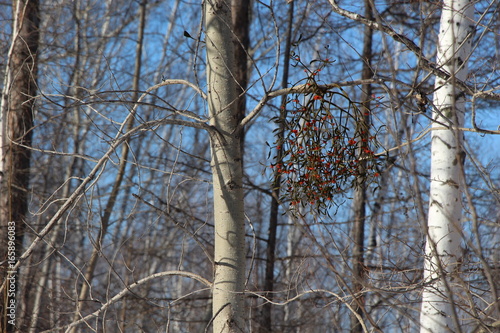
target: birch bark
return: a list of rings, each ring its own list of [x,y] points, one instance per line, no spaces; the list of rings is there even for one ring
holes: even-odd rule
[[[424,281],[429,284],[423,290],[420,322],[421,332],[461,332],[459,320],[453,297],[453,281],[458,273],[461,254],[460,244],[461,240],[462,206],[461,196],[463,156],[462,147],[463,134],[455,128],[463,127],[464,117],[464,95],[457,90],[454,83],[455,79],[465,80],[468,74],[467,61],[471,51],[472,34],[474,29],[473,21],[474,5],[471,0],[444,0],[442,9],[437,54],[437,65],[451,74],[451,80],[436,79],[434,96],[433,125],[431,149],[431,175],[430,196],[424,269]]]
[[[234,71],[234,52],[233,35],[231,29],[231,11],[228,1],[218,0],[205,0],[205,24],[207,63],[206,71],[208,87],[207,97],[210,115],[210,123],[217,131],[219,135],[212,135],[211,147],[212,153],[211,165],[213,176],[214,213],[215,233],[213,298],[213,331],[217,333],[226,332],[244,332],[243,307],[243,298],[245,271],[245,236],[242,179],[242,167],[240,131],[238,131],[237,84],[233,75]]]

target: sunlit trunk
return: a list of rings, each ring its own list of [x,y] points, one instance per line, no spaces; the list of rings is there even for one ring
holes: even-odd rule
[[[472,1],[463,0],[448,0],[443,3],[438,44],[437,65],[452,75],[449,80],[437,79],[435,86],[431,151],[431,178],[430,199],[425,252],[424,283],[428,283],[423,292],[420,322],[422,332],[460,332],[460,324],[453,293],[455,276],[459,273],[459,265],[462,253],[460,245],[461,239],[462,210],[461,189],[463,182],[461,177],[463,164],[462,144],[463,134],[456,128],[464,125],[464,97],[455,87],[454,81],[458,79],[463,80],[467,77],[467,61],[470,53],[472,32],[474,28],[472,20],[474,9]]]
[[[245,271],[245,236],[243,194],[242,183],[241,134],[238,130],[238,118],[236,82],[233,75],[234,61],[233,37],[231,30],[231,11],[227,1],[205,0],[205,23],[207,62],[206,74],[208,86],[208,103],[210,114],[210,123],[218,133],[211,136],[214,212],[215,236],[214,261],[213,303],[213,331],[217,333],[245,331],[244,323],[243,298]]]

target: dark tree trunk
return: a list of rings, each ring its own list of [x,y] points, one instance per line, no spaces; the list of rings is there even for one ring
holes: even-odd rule
[[[266,253],[266,264],[264,285],[264,289],[267,293],[266,296],[269,300],[273,299],[274,282],[275,254],[277,231],[279,212],[279,202],[281,178],[279,173],[275,173],[271,191],[272,194],[271,203],[267,246]],[[288,28],[287,37],[284,54],[283,68],[282,87],[286,88],[288,84],[289,63],[291,47],[291,42],[293,23],[293,2],[289,5],[288,12]],[[259,332],[263,333],[272,332],[272,303],[265,303],[262,308]],[[280,116],[282,120],[286,117],[286,96],[284,96],[281,103]],[[277,134],[278,145],[282,142],[284,135],[283,121],[280,121],[280,128]],[[282,158],[282,151],[278,149],[276,160],[278,163]]]
[[[240,122],[245,116],[246,110],[246,98],[245,94],[248,84],[248,52],[250,41],[249,31],[251,6],[251,0],[232,0],[232,26],[234,34],[234,48],[235,58],[234,75],[235,79],[238,84],[237,88],[237,92],[239,96],[237,104],[238,114],[238,118]],[[242,157],[244,157],[244,133],[242,129],[241,137],[240,135],[241,143]]]
[[[10,271],[9,267],[13,266],[21,250],[25,227],[28,197],[28,190],[30,175],[30,150],[33,122],[34,97],[36,93],[37,61],[36,57],[37,53],[39,34],[39,5],[38,0],[19,0],[13,2],[13,13],[14,21],[12,46],[6,70],[6,78],[2,98],[1,158],[1,170],[0,225],[1,272],[2,284],[8,276],[10,280],[0,292],[2,321],[0,325],[0,332],[13,332],[15,327],[7,322],[14,317],[6,315],[16,313],[6,308],[8,303],[12,308],[18,274]]]
[[[353,205],[354,217],[354,224],[352,230],[353,251],[352,258],[352,270],[354,277],[353,291],[354,295],[354,302],[353,307],[355,312],[362,317],[364,310],[364,296],[359,294],[363,288],[363,283],[365,279],[364,249],[366,210],[366,186],[363,177],[361,175],[354,193]],[[364,38],[362,58],[363,63],[362,74],[362,79],[371,79],[374,75],[371,67],[373,30],[366,26],[364,32]],[[369,113],[372,88],[370,84],[366,84],[362,86],[362,94],[361,98],[362,104],[362,114],[357,120],[357,126],[364,128],[369,128],[370,122]],[[351,333],[364,332],[356,315],[351,314]],[[365,0],[365,17],[370,20],[373,20],[373,13],[371,5],[371,0]],[[359,143],[359,149],[362,151],[368,141],[369,132],[364,130],[363,139]],[[365,175],[366,162],[361,162],[359,166],[359,174]]]

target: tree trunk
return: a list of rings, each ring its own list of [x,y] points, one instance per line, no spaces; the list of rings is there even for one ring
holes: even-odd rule
[[[266,292],[266,297],[271,301],[273,300],[274,282],[275,258],[276,243],[279,212],[279,203],[281,180],[281,174],[275,170],[271,191],[272,194],[271,201],[267,247],[266,250],[266,264],[264,282],[264,289]],[[286,88],[288,86],[291,45],[293,26],[294,3],[290,2],[288,10],[288,25],[285,49],[283,57],[283,65],[282,88]],[[262,307],[259,330],[260,333],[272,332],[272,303],[266,302]],[[284,120],[287,114],[286,108],[287,100],[286,94],[281,101],[280,116],[279,129],[277,133],[277,139],[278,145],[282,145],[284,138]],[[282,150],[277,149],[276,163],[281,163],[282,159]]]
[[[14,331],[15,315],[15,310],[7,309],[6,304],[10,307],[15,306],[15,292],[18,273],[10,271],[9,267],[13,266],[21,250],[25,227],[25,220],[27,211],[30,159],[31,153],[29,147],[31,143],[33,120],[34,96],[36,92],[37,62],[36,58],[39,38],[39,8],[37,0],[20,0],[13,2],[14,13],[13,36],[7,64],[1,103],[0,162],[1,191],[0,202],[0,248],[2,252],[0,260],[2,261],[1,274],[2,282],[9,276],[6,290],[2,290],[0,295],[1,313],[0,331],[5,332]]]
[[[237,110],[239,122],[245,117],[246,109],[246,91],[248,84],[248,50],[250,41],[249,32],[249,24],[251,7],[250,0],[232,0],[232,28],[234,32],[234,36],[233,41],[235,46],[234,50],[235,56],[235,67],[234,76],[237,83],[237,93],[239,96],[237,104],[238,112]],[[242,158],[244,157],[244,132],[242,129],[240,137],[241,142]]]
[[[461,332],[457,310],[454,305],[452,280],[458,272],[462,252],[460,248],[462,215],[461,189],[463,182],[461,178],[464,159],[462,151],[462,133],[455,128],[463,127],[465,97],[455,89],[454,78],[464,80],[467,76],[467,61],[471,51],[472,32],[474,28],[472,19],[474,11],[473,3],[466,0],[446,0],[443,4],[440,26],[437,57],[437,66],[451,74],[450,80],[437,79],[435,85],[432,140],[431,145],[431,174],[430,199],[427,232],[427,240],[425,248],[424,282],[429,284],[423,290],[420,323],[422,332]]]
[[[366,172],[366,161],[361,161],[358,168],[360,176],[357,186],[354,190],[353,206],[354,216],[354,224],[352,230],[353,249],[352,264],[352,270],[354,278],[353,291],[353,296],[354,300],[353,309],[359,315],[351,314],[351,333],[363,332],[363,328],[359,322],[358,315],[362,317],[364,310],[364,296],[360,294],[362,291],[366,273],[364,266],[365,256],[364,249],[366,210],[366,184],[363,176]],[[365,26],[362,58],[363,62],[362,73],[362,79],[367,80],[373,78],[373,72],[371,66],[372,51],[373,31],[370,27]],[[372,88],[371,84],[366,84],[362,86],[362,113],[357,120],[357,126],[368,129],[370,122],[369,114],[370,110],[370,103],[372,92]],[[367,146],[369,133],[366,129],[362,135],[362,140],[360,140],[358,149],[362,152]],[[365,17],[370,20],[373,20],[373,13],[371,4],[371,0],[365,0]]]
[[[210,115],[210,123],[218,133],[211,136],[213,187],[215,238],[214,261],[213,304],[213,331],[217,333],[228,332],[245,332],[244,325],[243,299],[245,271],[245,235],[242,178],[241,140],[238,128],[237,85],[233,76],[234,62],[233,36],[231,30],[231,10],[226,1],[220,0],[206,0],[204,5],[207,61],[206,75],[208,86],[208,92],[207,96]]]

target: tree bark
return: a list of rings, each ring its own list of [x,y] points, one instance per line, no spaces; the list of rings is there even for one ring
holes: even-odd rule
[[[424,262],[424,282],[429,284],[423,290],[420,323],[422,332],[461,332],[459,320],[453,298],[452,281],[458,272],[462,252],[460,247],[462,223],[462,193],[461,188],[463,184],[461,177],[464,160],[462,146],[463,134],[455,128],[464,126],[464,96],[455,88],[454,79],[465,80],[468,72],[467,61],[471,51],[472,34],[474,27],[472,19],[474,11],[473,3],[466,0],[446,0],[443,4],[437,53],[437,66],[451,74],[451,79],[447,81],[437,77],[435,85],[433,119],[433,127],[442,129],[432,131],[431,152],[431,172],[430,199]]]
[[[248,51],[250,40],[249,28],[251,5],[249,0],[232,0],[231,4],[232,8],[232,27],[234,34],[233,43],[234,41],[235,65],[234,77],[237,83],[237,93],[239,97],[237,102],[238,116],[239,122],[245,117],[246,111],[246,91],[248,84]],[[241,142],[242,158],[244,157],[244,132],[242,129],[240,137]]]
[[[210,123],[217,132],[211,138],[213,185],[214,215],[215,233],[213,299],[213,331],[217,333],[226,332],[245,332],[244,325],[243,299],[245,272],[245,235],[242,179],[241,134],[238,130],[239,119],[237,105],[238,97],[234,75],[234,47],[231,29],[231,9],[225,0],[206,0],[204,4],[207,63],[206,74],[208,86],[207,97],[210,115]]]
[[[364,296],[360,294],[362,292],[364,281],[366,280],[364,263],[365,259],[364,247],[366,212],[366,184],[363,176],[366,172],[366,161],[361,161],[358,168],[359,175],[357,187],[354,190],[353,206],[354,216],[354,222],[352,230],[353,250],[352,260],[353,284],[354,301],[353,308],[357,315],[351,314],[351,333],[363,332],[363,328],[359,321],[358,316],[362,317],[364,310]],[[365,25],[362,58],[363,63],[362,72],[362,80],[368,80],[373,77],[373,73],[371,65],[372,53],[373,29]],[[357,120],[357,126],[367,129],[369,128],[370,120],[369,116],[370,110],[370,103],[372,92],[372,88],[371,84],[366,84],[362,86],[362,113]],[[366,129],[361,136],[363,140],[359,140],[358,149],[362,152],[367,146],[369,133]],[[365,17],[370,20],[373,20],[373,13],[371,0],[365,0]]]
[[[271,191],[272,194],[271,201],[267,247],[266,250],[266,264],[264,280],[264,290],[267,292],[266,296],[270,301],[273,299],[274,281],[275,259],[276,243],[279,212],[279,203],[281,180],[281,176],[279,172],[275,171]],[[286,43],[283,58],[283,65],[282,88],[286,88],[288,85],[290,56],[291,48],[291,42],[293,26],[294,3],[289,3],[288,14],[288,25]],[[260,322],[259,332],[263,333],[272,332],[273,321],[272,320],[272,303],[266,302],[262,307]],[[283,95],[281,102],[280,115],[279,129],[277,133],[277,140],[279,146],[284,139],[284,128],[283,121],[287,116],[286,108],[287,96]],[[281,163],[282,157],[282,149],[277,149],[276,163]]]
[[[37,88],[36,84],[37,72],[37,55],[39,36],[39,5],[38,0],[19,0],[13,2],[13,34],[2,95],[1,107],[0,158],[1,183],[0,210],[0,244],[2,265],[1,270],[2,282],[9,276],[9,282],[6,289],[1,291],[0,298],[1,316],[0,331],[5,332],[14,331],[15,327],[6,321],[16,318],[7,315],[15,312],[8,310],[6,304],[12,305],[15,300],[15,289],[18,273],[8,268],[14,265],[21,250],[24,235],[28,200],[30,172],[30,149],[32,134],[34,106],[34,98]]]

